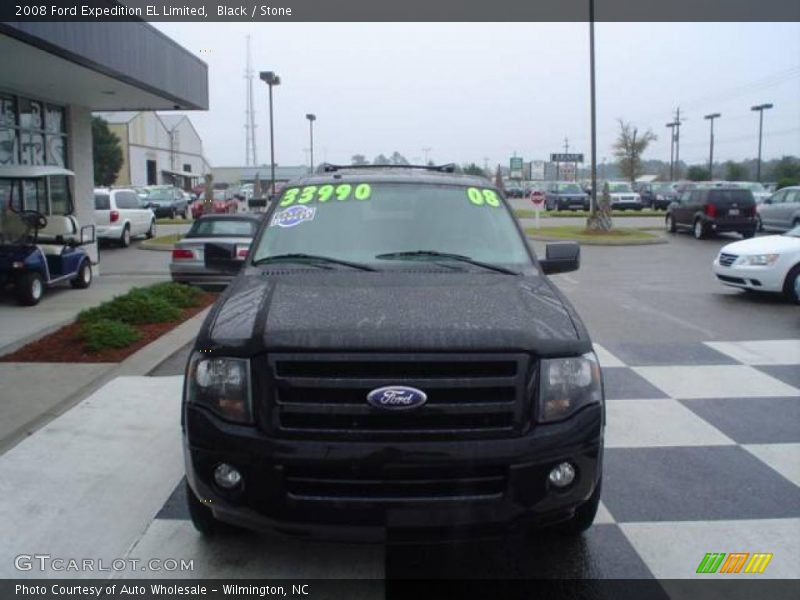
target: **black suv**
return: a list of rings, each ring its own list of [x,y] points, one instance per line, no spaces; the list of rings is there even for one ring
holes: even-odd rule
[[[545,274],[578,269],[580,247],[572,242],[549,244],[543,261],[535,257],[501,193],[485,179],[455,173],[455,167],[350,168],[325,165],[320,172],[289,184],[270,209],[254,238],[244,267],[205,319],[187,366],[182,415],[188,505],[195,527],[206,535],[231,525],[301,536],[387,542],[496,535],[546,525],[575,534],[591,526],[599,503],[605,410],[601,372],[588,333],[573,307]],[[216,268],[239,268],[234,246],[209,242],[204,259]]]
[[[750,190],[725,187],[706,187],[685,191],[668,207],[665,222],[667,231],[673,233],[680,229],[689,229],[698,240],[712,233],[727,232],[738,232],[745,238],[752,238],[755,234],[757,226],[756,215],[756,203]]]

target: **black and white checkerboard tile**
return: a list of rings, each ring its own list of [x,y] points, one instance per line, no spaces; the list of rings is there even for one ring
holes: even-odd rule
[[[184,507],[178,418],[181,377],[124,377],[116,380],[0,458],[0,517],[18,525],[0,545],[0,575],[8,577],[16,574],[3,568],[22,547],[64,556],[176,557],[193,560],[193,573],[135,572],[115,576],[153,577],[312,578],[504,578],[691,579],[706,552],[767,552],[775,555],[761,578],[800,578],[800,343],[800,339],[694,344],[604,344],[596,347],[604,371],[608,414],[602,506],[594,526],[579,539],[567,540],[543,533],[535,538],[478,543],[388,547],[319,543],[253,534],[204,540],[194,531]]]

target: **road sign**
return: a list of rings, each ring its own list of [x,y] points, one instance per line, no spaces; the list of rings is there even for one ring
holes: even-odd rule
[[[545,180],[545,162],[538,160],[531,162],[530,173],[530,180]]]
[[[555,153],[551,155],[551,162],[580,163],[584,163],[583,154],[571,153]]]
[[[545,205],[545,197],[544,193],[538,190],[531,191],[530,198],[533,205],[535,217],[535,228],[540,230],[540,212],[544,209]]]
[[[515,179],[521,179],[523,174],[523,161],[522,157],[512,157],[510,160],[510,178]]]

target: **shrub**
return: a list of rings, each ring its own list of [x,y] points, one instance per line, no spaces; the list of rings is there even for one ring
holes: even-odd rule
[[[198,306],[201,294],[201,291],[197,288],[186,285],[173,282],[164,282],[146,288],[146,291],[165,300],[176,307],[183,308]]]
[[[140,338],[140,333],[130,325],[126,323],[104,319],[99,319],[95,321],[86,322],[82,325],[81,333],[85,348],[92,352],[96,352],[110,348],[122,348],[134,343]]]
[[[173,321],[178,319],[181,313],[179,309],[164,298],[140,288],[134,288],[129,292],[97,307],[81,311],[78,316],[78,321],[84,323],[105,320],[119,321],[130,324],[143,324]]]

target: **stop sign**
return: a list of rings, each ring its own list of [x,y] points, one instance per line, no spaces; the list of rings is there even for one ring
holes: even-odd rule
[[[535,206],[540,207],[544,205],[545,199],[544,194],[540,191],[532,191],[530,197],[531,201]]]

